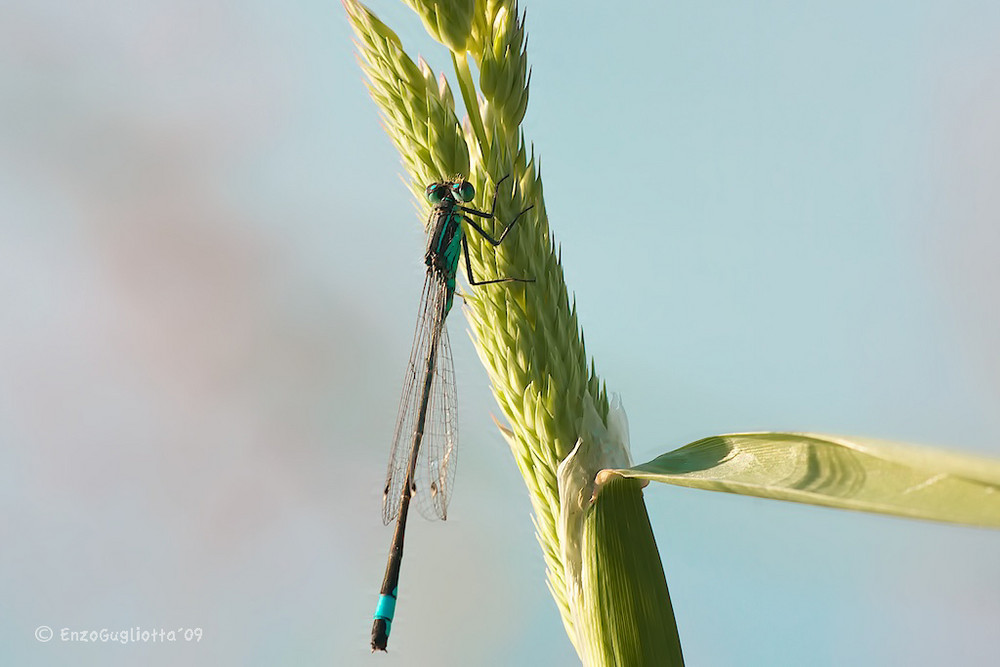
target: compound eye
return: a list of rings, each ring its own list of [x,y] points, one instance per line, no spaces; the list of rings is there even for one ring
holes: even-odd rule
[[[463,181],[452,183],[452,189],[456,198],[464,203],[472,201],[475,196],[475,191],[474,187],[470,182],[463,180]]]
[[[425,193],[426,197],[431,204],[436,204],[441,202],[445,195],[446,191],[445,187],[439,183],[434,183],[426,187]]]

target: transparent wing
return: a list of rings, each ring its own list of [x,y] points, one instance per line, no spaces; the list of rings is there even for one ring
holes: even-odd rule
[[[423,439],[418,454],[418,462],[415,471],[413,500],[422,516],[430,520],[447,518],[447,507],[450,500],[456,460],[457,426],[457,398],[453,362],[447,329],[442,327],[438,345]]]
[[[456,460],[455,447],[457,440],[457,399],[451,350],[444,322],[446,303],[449,295],[446,283],[430,271],[425,281],[410,359],[404,378],[403,388],[384,489],[383,508],[383,521],[387,524],[395,520],[399,513],[403,489],[413,465],[411,495],[421,514],[429,519],[445,519]],[[424,413],[422,438],[416,442],[416,432],[421,420],[421,405]]]

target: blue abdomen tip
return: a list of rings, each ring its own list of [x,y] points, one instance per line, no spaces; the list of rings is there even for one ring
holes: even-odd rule
[[[380,595],[377,607],[374,616],[375,619],[382,619],[388,621],[386,622],[393,620],[396,601],[395,597],[388,595]]]

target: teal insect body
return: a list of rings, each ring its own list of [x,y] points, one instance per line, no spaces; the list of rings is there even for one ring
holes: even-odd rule
[[[469,215],[484,219],[494,219],[496,191],[490,213],[463,206],[474,199],[476,189],[467,181],[457,178],[428,185],[426,195],[433,208],[428,223],[429,232],[425,258],[427,270],[413,345],[404,383],[383,496],[383,519],[386,524],[397,521],[372,630],[371,650],[385,650],[395,610],[406,520],[410,503],[414,499],[422,515],[430,519],[445,519],[455,465],[455,448],[457,441],[457,398],[450,345],[444,323],[453,303],[458,265],[464,251],[468,281],[474,286],[506,282],[532,282],[526,279],[506,278],[476,281],[472,272],[463,222],[495,247],[500,244],[520,216],[532,207],[522,210],[495,240]]]
[[[425,257],[425,264],[445,283],[448,293],[445,305],[445,317],[450,310],[456,286],[456,274],[465,238],[461,223],[463,219],[461,211],[458,207],[458,201],[469,202],[474,195],[474,189],[472,185],[464,181],[460,183],[433,184],[427,188],[427,197],[434,205],[430,217],[431,227]]]

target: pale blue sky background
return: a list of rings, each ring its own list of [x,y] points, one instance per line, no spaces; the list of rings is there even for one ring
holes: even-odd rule
[[[400,178],[401,168],[363,87],[343,10],[338,2],[53,1],[5,3],[0,9],[0,653],[0,663],[23,665],[577,665],[547,590],[523,484],[490,416],[497,411],[460,314],[450,321],[460,393],[462,446],[450,521],[412,523],[390,655],[368,654],[369,625],[392,531],[380,522],[380,490],[421,283],[421,227]],[[524,128],[542,159],[548,212],[598,372],[626,403],[635,458],[640,461],[706,435],[737,430],[810,430],[900,439],[1000,456],[1000,260],[1000,4],[967,2],[799,3],[527,3],[533,90]],[[1000,648],[1000,533],[863,515],[654,485],[645,492],[690,665],[992,665]],[[72,629],[201,627],[205,638],[197,645],[40,644],[32,636],[38,625]],[[384,1],[375,10],[438,71],[450,62],[404,6]]]

